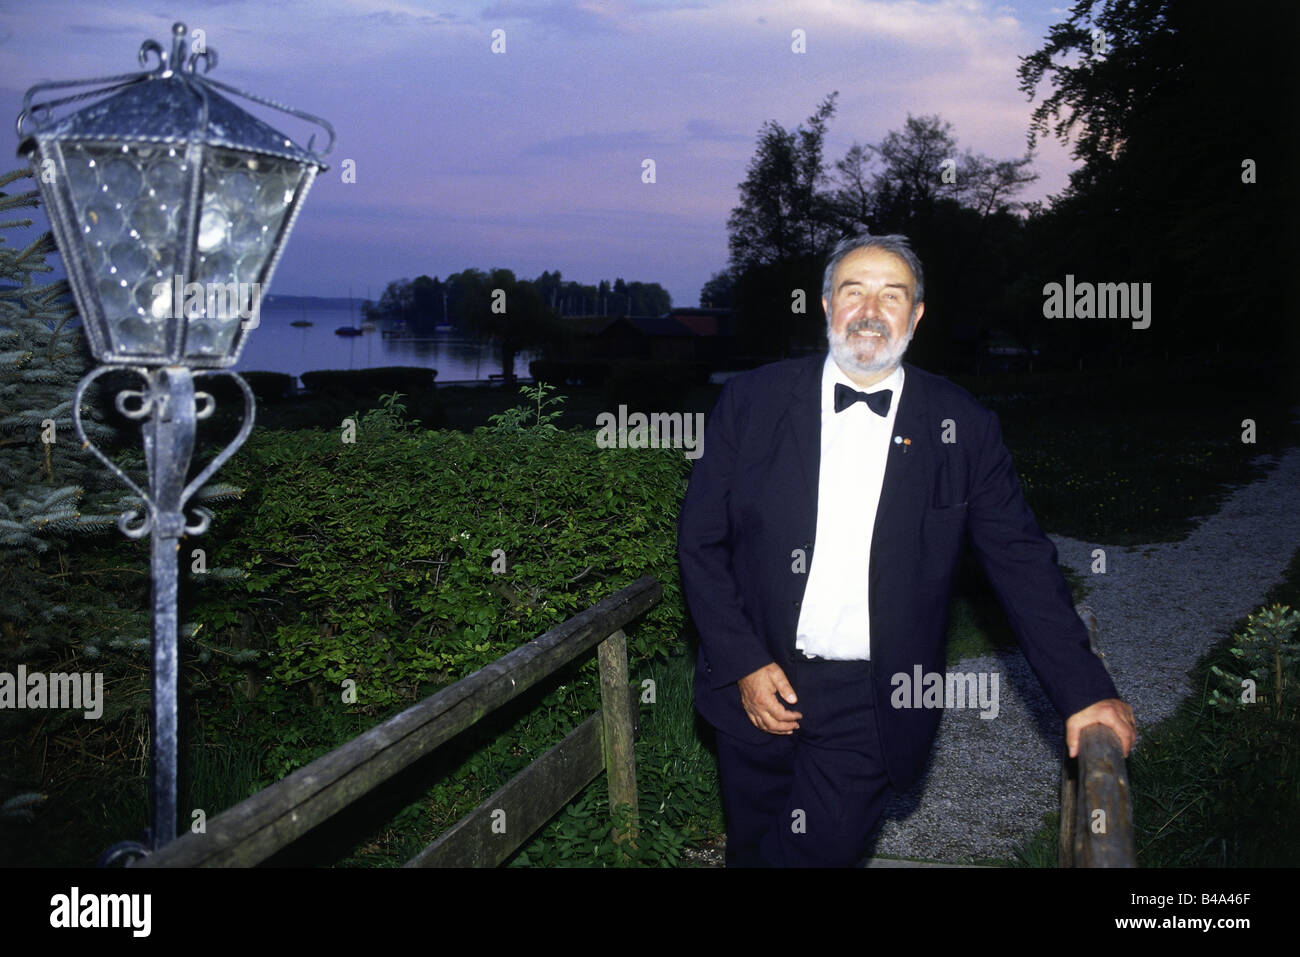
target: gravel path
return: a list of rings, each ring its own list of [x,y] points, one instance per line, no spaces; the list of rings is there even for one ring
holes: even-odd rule
[[[1191,690],[1188,670],[1232,623],[1248,614],[1282,575],[1300,540],[1300,448],[1260,460],[1276,465],[1267,475],[1232,492],[1218,513],[1206,519],[1182,542],[1116,548],[1052,535],[1062,563],[1091,579],[1087,599],[1099,622],[1098,641],[1121,695],[1134,707],[1140,733],[1168,717]],[[951,861],[967,857],[1007,857],[1059,804],[1058,782],[1064,727],[1017,648],[993,656],[965,659],[952,671],[999,673],[999,715],[984,721],[976,709],[944,711],[928,774],[913,789],[891,801],[873,853]],[[1091,575],[1092,549],[1105,548],[1106,574]]]

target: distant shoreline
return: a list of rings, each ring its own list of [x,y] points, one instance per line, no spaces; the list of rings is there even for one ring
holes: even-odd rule
[[[370,300],[341,297],[302,296],[281,294],[265,294],[261,300],[263,308],[269,307],[287,310],[291,308],[295,309],[308,308],[344,311],[351,309],[359,309],[360,305]]]

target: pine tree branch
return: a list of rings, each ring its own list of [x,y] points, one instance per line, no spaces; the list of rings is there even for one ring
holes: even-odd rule
[[[1,188],[21,178],[33,178],[33,173],[29,167],[21,167],[5,173],[0,173],[0,188]]]
[[[37,208],[39,204],[39,194],[36,190],[29,192],[5,195],[0,195],[0,210],[6,210],[25,207]]]

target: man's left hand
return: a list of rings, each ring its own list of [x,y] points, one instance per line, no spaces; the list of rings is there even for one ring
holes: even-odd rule
[[[1116,698],[1099,701],[1072,715],[1066,720],[1066,741],[1069,757],[1077,758],[1080,733],[1084,727],[1094,724],[1101,724],[1111,729],[1118,736],[1125,758],[1129,756],[1137,735],[1136,725],[1132,708],[1123,700]]]

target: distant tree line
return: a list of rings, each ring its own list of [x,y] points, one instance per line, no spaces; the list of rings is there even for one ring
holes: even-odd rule
[[[476,268],[450,274],[445,280],[424,275],[390,281],[378,302],[365,302],[362,310],[369,319],[401,319],[418,329],[446,323],[463,332],[470,328],[467,307],[484,289],[507,288],[527,297],[533,297],[557,316],[660,316],[672,309],[671,295],[659,283],[602,279],[595,285],[563,280],[560,271],[545,271],[534,280],[518,279],[510,270],[496,269],[488,273]]]
[[[580,316],[585,315],[618,317],[625,316],[662,316],[671,310],[672,303],[670,294],[658,283],[626,282],[620,277],[611,282],[604,278],[596,285],[586,285],[571,281],[563,282],[559,270],[552,272],[544,272],[533,282],[538,291],[559,314]]]
[[[514,381],[514,357],[519,351],[564,341],[574,333],[560,319],[567,316],[660,316],[672,308],[671,297],[659,284],[601,280],[596,286],[563,281],[559,271],[542,273],[536,280],[518,279],[511,270],[499,268],[487,272],[471,268],[450,275],[444,280],[424,275],[389,282],[377,303],[366,300],[361,309],[368,319],[404,320],[412,333],[428,332],[445,323],[462,334],[498,341],[502,346],[503,376],[507,382]]]

